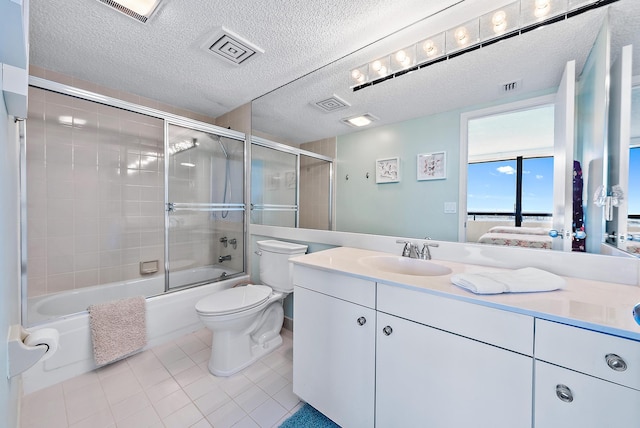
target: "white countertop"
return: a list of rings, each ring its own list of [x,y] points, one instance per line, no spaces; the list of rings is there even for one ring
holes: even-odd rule
[[[571,325],[640,341],[640,327],[633,318],[632,309],[640,300],[640,287],[566,277],[566,288],[557,291],[529,293],[508,293],[489,295],[478,295],[452,284],[449,278],[455,273],[473,273],[505,270],[498,268],[436,260],[430,261],[447,267],[453,270],[451,274],[439,276],[422,276],[399,274],[373,269],[359,262],[363,257],[381,255],[398,255],[347,247],[339,247],[291,258],[292,263],[324,270],[334,271],[361,278],[435,294]]]

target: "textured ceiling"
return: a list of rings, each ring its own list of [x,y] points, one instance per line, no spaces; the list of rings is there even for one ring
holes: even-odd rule
[[[115,89],[122,90],[211,116],[218,116],[364,46],[460,0],[399,0],[299,1],[265,0],[259,1],[237,0],[163,0],[147,24],[142,24],[94,0],[37,0],[30,4],[30,60],[31,64]],[[221,60],[203,49],[203,44],[223,26],[266,51],[238,66]]]
[[[355,92],[349,89],[349,70],[421,38],[414,34],[423,34],[439,25],[449,28],[462,21],[461,15],[467,7],[466,2],[450,9],[448,14],[434,24],[436,17],[421,22],[404,31],[361,50],[253,102],[253,128],[291,143],[300,143],[356,131],[339,121],[342,118],[368,112],[380,118],[378,126],[421,116],[487,103],[504,101],[508,97],[550,92],[558,85],[566,62],[575,59],[578,74],[582,68],[605,16],[609,8],[612,33],[612,59],[616,58],[624,44],[634,43],[634,58],[640,58],[640,0],[621,0],[615,3],[501,42]],[[351,108],[325,114],[310,104],[334,94],[352,104]],[[520,78],[522,83],[520,92],[509,95],[500,93],[500,85]],[[634,75],[640,75],[640,60],[635,60]]]
[[[379,117],[382,124],[503,99],[499,85],[522,78],[521,94],[549,90],[557,85],[567,60],[575,59],[580,71],[606,12],[610,8],[614,59],[622,46],[640,36],[640,0],[625,0],[496,44],[356,92],[349,90],[349,70],[379,56],[508,3],[512,0],[361,0],[339,1],[164,0],[147,24],[142,24],[109,8],[96,0],[38,0],[30,3],[30,62],[37,66],[211,116],[218,116],[253,100],[253,128],[294,144],[355,131],[340,122],[341,118],[367,112]],[[202,45],[223,26],[266,51],[238,66],[221,60],[205,50]],[[311,104],[336,94],[352,106],[332,113],[325,113]],[[640,40],[635,43],[634,58],[640,58]],[[640,75],[640,60],[636,60],[634,75]]]

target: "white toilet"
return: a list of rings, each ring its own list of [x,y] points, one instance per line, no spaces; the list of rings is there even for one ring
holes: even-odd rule
[[[283,302],[285,297],[293,291],[292,270],[288,261],[289,257],[304,254],[308,246],[273,240],[257,241],[258,248],[260,279],[265,285],[246,285],[224,290],[205,297],[196,303],[196,311],[206,327],[213,332],[211,357],[208,366],[211,373],[217,376],[229,376],[247,367],[261,357],[276,349],[283,342],[280,333],[284,319]]]

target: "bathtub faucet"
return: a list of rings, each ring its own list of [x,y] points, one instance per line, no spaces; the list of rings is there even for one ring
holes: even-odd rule
[[[231,260],[231,255],[226,255],[224,256],[219,256],[218,260],[220,264],[221,263],[224,261]]]

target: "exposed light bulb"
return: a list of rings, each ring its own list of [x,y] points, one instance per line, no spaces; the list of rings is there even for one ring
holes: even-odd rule
[[[504,32],[507,26],[507,14],[502,9],[494,14],[492,18],[493,30],[496,34]]]
[[[406,52],[403,50],[401,50],[396,53],[395,57],[398,62],[403,63],[407,57]]]
[[[379,72],[383,66],[380,60],[375,60],[371,65],[372,69],[375,71]]]
[[[353,71],[352,69],[351,75],[353,79],[358,80],[362,74],[359,69],[354,69]]]
[[[455,30],[454,35],[456,42],[459,46],[464,46],[462,45],[468,44],[467,43],[469,39],[469,35],[467,29],[464,27],[459,27],[459,28]]]
[[[538,18],[542,18],[546,16],[549,12],[551,7],[550,4],[550,0],[535,0],[534,7],[535,7],[534,11],[534,15]]]
[[[435,55],[439,52],[438,51],[437,47],[433,40],[426,40],[423,45],[423,49],[429,58],[430,57]]]
[[[387,69],[386,66],[381,66],[379,70],[378,71],[379,75],[383,76],[384,75],[387,73]]]
[[[405,58],[401,61],[401,65],[404,67],[408,67],[411,63],[411,58],[409,56],[405,56]]]
[[[356,80],[360,83],[364,82],[365,78],[365,75],[364,74],[360,74],[359,77],[356,78]]]

